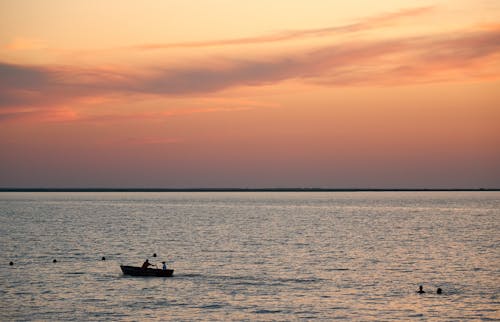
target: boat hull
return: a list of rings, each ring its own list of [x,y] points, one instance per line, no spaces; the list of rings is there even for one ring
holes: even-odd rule
[[[153,269],[149,268],[145,269],[139,267],[120,265],[120,267],[124,275],[137,276],[141,276],[162,277],[172,277],[173,275],[174,270],[172,269],[162,270],[164,269]]]

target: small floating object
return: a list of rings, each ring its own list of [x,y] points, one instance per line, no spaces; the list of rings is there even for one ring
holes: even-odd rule
[[[157,254],[155,253],[153,253],[153,257],[157,257]]]
[[[107,260],[106,259],[104,256],[100,259],[103,261]]]
[[[173,275],[174,270],[172,269],[165,269],[167,270],[160,269],[156,269],[148,268],[144,269],[140,267],[139,267],[120,265],[120,267],[124,275],[139,276],[165,277],[172,277]]]
[[[14,264],[11,260],[9,263],[10,266],[14,265]]]
[[[54,263],[57,263],[57,260],[55,259],[54,258],[52,262]]]
[[[435,293],[439,294],[442,294],[442,289],[441,288],[437,288],[437,292]]]

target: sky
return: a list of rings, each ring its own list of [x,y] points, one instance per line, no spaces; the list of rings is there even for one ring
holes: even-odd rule
[[[500,2],[495,0],[367,0],[337,1],[260,0],[248,1],[220,0],[145,0],[141,1],[101,0],[0,0],[0,187],[27,188],[294,188],[500,188]]]

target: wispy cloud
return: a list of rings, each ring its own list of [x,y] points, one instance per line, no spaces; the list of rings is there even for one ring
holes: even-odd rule
[[[261,36],[229,39],[223,39],[207,41],[171,43],[156,43],[133,46],[134,49],[151,50],[179,48],[211,47],[220,46],[251,45],[295,40],[313,37],[320,37],[370,30],[395,24],[405,18],[415,17],[427,14],[435,9],[434,7],[418,7],[380,15],[363,19],[362,21],[346,25],[323,28],[300,30],[290,30]]]
[[[4,49],[11,51],[31,50],[35,50],[45,48],[45,44],[42,40],[30,38],[17,37],[13,39],[10,42],[5,45]]]
[[[21,120],[24,121],[30,120],[40,122],[68,122],[82,119],[75,110],[70,108],[64,107],[54,107],[49,109],[29,108],[24,108],[4,109],[0,110],[0,122],[17,121]]]
[[[11,109],[15,107],[57,107],[70,102],[82,102],[101,97],[134,97],[146,95],[182,97],[196,95],[200,96],[236,87],[272,84],[291,79],[299,79],[305,82],[338,86],[381,85],[458,81],[500,77],[500,26],[492,26],[487,28],[483,27],[471,31],[386,40],[359,40],[355,42],[333,44],[322,48],[301,52],[291,51],[279,57],[268,58],[264,57],[250,59],[243,57],[228,57],[219,64],[207,64],[202,62],[197,66],[178,68],[159,65],[147,70],[137,72],[105,69],[94,69],[66,66],[29,66],[0,63],[0,107],[11,107],[0,111],[0,118],[7,118],[10,113],[20,113]]]

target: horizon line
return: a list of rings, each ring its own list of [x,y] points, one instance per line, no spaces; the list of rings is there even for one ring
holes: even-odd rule
[[[126,188],[105,188],[87,187],[83,188],[69,187],[62,188],[46,187],[29,188],[25,187],[20,188],[8,187],[0,187],[0,192],[418,192],[433,191],[437,192],[441,191],[446,192],[461,191],[465,192],[470,191],[500,191],[500,188],[319,188],[315,187],[305,188],[296,187],[290,188],[134,188],[130,187]]]

